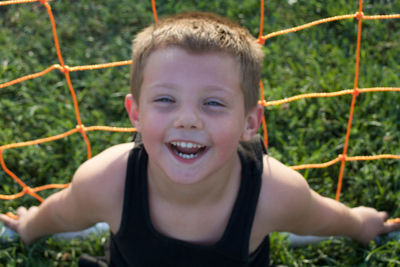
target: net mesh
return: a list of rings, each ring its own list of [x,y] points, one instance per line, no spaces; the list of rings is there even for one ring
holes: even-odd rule
[[[322,19],[294,27],[274,32],[264,35],[263,31],[264,19],[264,1],[260,0],[260,23],[258,41],[264,45],[266,40],[282,35],[299,31],[322,24],[336,21],[354,19],[358,21],[356,47],[354,85],[352,89],[347,89],[339,91],[326,93],[312,93],[296,95],[281,100],[268,101],[264,99],[264,89],[263,84],[260,80],[261,96],[259,103],[265,107],[279,105],[308,98],[331,98],[346,95],[352,95],[352,100],[350,106],[350,110],[343,150],[337,157],[327,162],[294,166],[290,167],[296,170],[314,168],[326,168],[335,164],[340,164],[340,170],[338,180],[336,195],[336,199],[339,200],[342,187],[343,178],[346,162],[353,161],[365,161],[387,159],[400,159],[400,155],[388,154],[360,156],[349,156],[348,152],[351,128],[358,95],[376,92],[400,92],[400,88],[390,87],[358,88],[360,60],[361,40],[362,25],[364,20],[377,20],[400,19],[400,14],[384,15],[365,15],[363,12],[363,1],[359,0],[359,9],[353,14],[342,15]],[[86,145],[87,151],[87,158],[91,158],[92,154],[90,141],[86,132],[93,131],[135,132],[135,128],[126,128],[106,126],[85,126],[81,119],[79,105],[73,85],[70,76],[70,72],[77,72],[87,70],[95,70],[130,65],[130,60],[93,65],[71,66],[65,65],[61,51],[57,35],[57,29],[50,2],[46,0],[11,0],[9,1],[1,1],[0,6],[23,4],[39,2],[46,8],[51,26],[54,44],[57,54],[58,62],[39,72],[31,74],[0,84],[0,89],[43,76],[55,70],[60,71],[64,76],[67,83],[74,106],[76,121],[76,127],[58,135],[22,142],[7,144],[0,146],[0,163],[4,172],[8,174],[22,188],[19,193],[7,195],[0,194],[0,199],[5,200],[17,199],[25,195],[30,195],[40,201],[44,200],[37,192],[50,189],[59,189],[67,187],[70,184],[50,184],[32,188],[22,181],[12,170],[8,169],[3,156],[5,150],[36,145],[61,139],[71,135],[79,133],[82,137]],[[268,146],[268,137],[267,124],[265,118],[263,118],[262,125],[264,136],[265,145]],[[156,2],[152,0],[151,3],[154,20],[157,22]]]

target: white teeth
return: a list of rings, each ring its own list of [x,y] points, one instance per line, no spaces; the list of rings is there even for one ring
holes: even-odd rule
[[[205,146],[190,142],[186,142],[180,141],[182,142],[171,142],[172,145],[176,147],[186,148],[190,149],[194,148],[197,149],[204,148]],[[181,158],[186,159],[192,159],[198,157],[200,153],[189,154],[187,153],[183,153],[179,151],[175,150],[175,154]]]
[[[184,148],[200,148],[204,147],[204,146],[197,144],[189,142],[172,142],[172,145]]]
[[[192,159],[198,157],[198,155],[196,154],[185,154],[178,152],[177,155],[182,158],[187,159]]]

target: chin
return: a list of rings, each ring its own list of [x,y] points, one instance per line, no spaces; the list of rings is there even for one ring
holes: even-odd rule
[[[193,185],[198,183],[202,181],[204,177],[200,177],[197,172],[196,175],[193,175],[193,173],[187,174],[182,173],[178,174],[175,173],[175,174],[168,175],[168,179],[174,183],[178,185]]]

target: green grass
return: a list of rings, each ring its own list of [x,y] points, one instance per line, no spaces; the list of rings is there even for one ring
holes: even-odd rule
[[[267,100],[275,100],[303,93],[336,91],[352,88],[354,80],[357,21],[350,19],[326,24],[266,40],[263,76]],[[65,1],[55,0],[50,2],[54,13],[64,61],[69,66],[95,64],[130,59],[130,41],[137,31],[153,21],[150,2],[142,0],[132,1]],[[307,99],[265,109],[269,133],[269,153],[289,165],[326,162],[342,153],[351,99],[351,95],[326,99]],[[43,77],[0,89],[0,145],[46,137],[64,132],[76,126],[73,106],[64,77],[59,71],[55,70]],[[46,10],[39,3],[0,6],[0,83],[43,70],[53,64],[58,63]],[[378,244],[372,243],[366,248],[346,239],[337,239],[302,248],[289,248],[286,240],[274,234],[272,238],[272,263],[292,266],[400,266],[400,243],[390,239]],[[369,93],[358,96],[349,147],[349,155],[400,154],[400,93]],[[69,182],[74,171],[86,158],[86,149],[81,137],[77,134],[61,140],[32,147],[12,149],[3,152],[8,167],[30,186]],[[87,126],[94,125],[131,126],[123,108],[123,99],[129,88],[129,66],[71,73],[72,82],[77,94],[83,123]],[[346,163],[341,201],[351,206],[366,205],[386,210],[394,217],[400,217],[400,162],[395,160]],[[364,21],[363,26],[359,88],[400,85],[400,19],[376,21]],[[0,245],[0,266],[75,266],[81,252],[101,256],[106,236],[91,237],[83,241],[56,241],[45,237],[29,248],[18,242]],[[286,1],[266,1],[264,33],[268,33],[327,17],[355,13],[358,9],[357,1],[333,0],[324,1],[300,0],[291,5]],[[259,1],[212,1],[158,1],[157,10],[161,16],[187,10],[213,11],[232,18],[248,28],[254,35],[258,35],[259,13]],[[323,169],[313,169],[301,171],[314,190],[326,196],[335,197],[339,165]],[[89,132],[94,154],[112,145],[130,140],[131,134],[100,132]],[[364,0],[364,13],[368,15],[400,13],[400,2],[392,0]],[[0,201],[0,212],[14,211],[20,205],[39,205],[36,200],[27,196],[14,201]],[[11,194],[19,192],[21,188],[0,170],[0,194]],[[39,194],[45,197],[55,191],[46,191]]]

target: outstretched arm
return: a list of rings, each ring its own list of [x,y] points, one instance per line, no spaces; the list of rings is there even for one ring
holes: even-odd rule
[[[63,201],[67,201],[68,196],[66,195],[71,194],[71,188],[66,189],[54,194],[48,198],[38,207],[34,206],[27,209],[24,207],[18,207],[17,212],[18,217],[16,220],[0,213],[0,221],[3,221],[6,226],[17,232],[25,244],[31,244],[36,239],[40,237],[55,233],[62,232],[72,231],[81,229],[85,227],[81,222],[77,222],[82,225],[72,224],[63,220],[62,211],[63,213]],[[72,205],[68,207],[72,209]]]
[[[310,197],[309,204],[304,210],[303,224],[300,224],[298,231],[302,232],[303,231],[309,232],[314,235],[320,235],[324,236],[335,235],[347,236],[365,245],[374,240],[378,235],[388,233],[400,229],[400,224],[386,222],[388,215],[386,212],[380,212],[373,208],[360,206],[355,208],[349,208],[337,201],[329,198],[323,197],[310,189]]]
[[[18,219],[14,219],[0,213],[0,221],[4,222],[6,226],[18,233],[25,244],[30,244],[37,238],[51,234],[61,232],[67,232],[81,230],[89,227],[98,222],[107,222],[114,231],[118,230],[122,208],[122,201],[127,157],[133,144],[121,144],[108,149],[85,163],[77,170],[69,187],[50,196],[38,207],[32,207],[28,209],[21,207],[17,209]]]
[[[266,157],[264,161],[263,188],[263,195],[261,200],[266,203],[263,216],[272,228],[268,231],[279,231],[290,232],[301,235],[331,236],[332,235],[347,236],[361,243],[366,244],[370,241],[375,239],[377,235],[392,232],[390,231],[400,230],[400,224],[386,222],[388,216],[386,212],[379,212],[372,208],[365,207],[349,208],[339,202],[332,199],[321,196],[310,188],[302,175],[297,172],[292,170],[276,160],[270,157]]]

